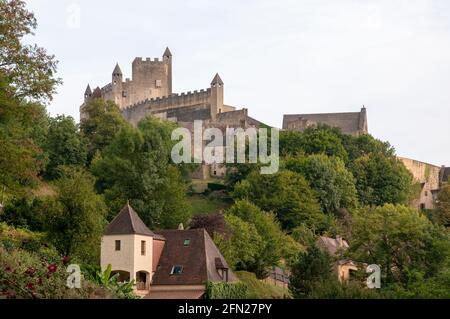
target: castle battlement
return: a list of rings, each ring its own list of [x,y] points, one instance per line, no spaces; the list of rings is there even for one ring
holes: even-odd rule
[[[204,89],[192,91],[170,94],[172,95],[153,98],[147,98],[141,101],[135,103],[124,108],[124,110],[129,111],[134,108],[145,106],[151,109],[155,109],[177,107],[182,107],[180,106],[208,103],[211,96],[211,90],[210,88]]]
[[[161,60],[158,58],[151,58],[149,57],[145,58],[145,60],[141,57],[136,57],[133,62],[133,64],[156,64],[160,65],[165,63],[167,61]]]

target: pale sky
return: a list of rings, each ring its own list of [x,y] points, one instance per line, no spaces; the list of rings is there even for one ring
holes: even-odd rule
[[[399,155],[439,165],[450,166],[450,1],[446,0],[241,0],[237,1],[185,0],[176,1],[122,0],[33,0],[27,2],[38,18],[39,25],[36,36],[31,39],[55,55],[60,62],[58,74],[64,81],[49,108],[50,114],[68,114],[79,120],[78,110],[87,84],[102,86],[110,82],[115,63],[119,62],[125,77],[131,77],[131,63],[134,57],[161,57],[167,45],[171,49],[173,56],[173,90],[177,93],[208,88],[215,73],[219,72],[225,84],[225,103],[248,108],[250,116],[273,126],[281,127],[283,114],[359,111],[363,104],[368,108],[370,134],[394,145]]]

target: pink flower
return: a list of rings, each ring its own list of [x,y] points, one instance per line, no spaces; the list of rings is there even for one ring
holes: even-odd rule
[[[57,266],[55,264],[51,264],[47,267],[48,269],[48,271],[51,275],[51,273],[55,273],[57,270]]]
[[[26,288],[30,290],[34,290],[34,284],[32,283],[28,283],[26,286]]]
[[[63,265],[67,265],[70,259],[68,256],[64,256],[62,260]]]
[[[42,284],[43,282],[41,277],[39,277],[38,280],[38,285],[41,286],[42,286]]]

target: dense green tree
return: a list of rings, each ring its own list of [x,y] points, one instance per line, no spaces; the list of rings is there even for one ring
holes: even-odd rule
[[[47,116],[43,107],[37,104],[21,102],[11,93],[13,89],[6,79],[0,73],[0,173],[0,203],[13,195],[23,191],[24,187],[32,186],[37,182],[39,173],[45,164],[45,157],[40,147],[39,143],[44,140]]]
[[[301,133],[295,132],[285,132],[280,135],[280,152],[282,155],[315,154],[323,154],[340,158],[345,162],[347,162],[348,156],[347,152],[342,142],[343,136],[339,129],[330,127],[325,125],[320,125],[308,128]]]
[[[281,227],[273,213],[263,211],[253,204],[244,200],[236,202],[227,212],[227,213],[238,217],[248,223],[254,225],[259,235],[262,239],[263,245],[260,249],[258,256],[252,264],[247,263],[247,270],[255,272],[258,278],[264,278],[267,274],[267,270],[279,264],[282,258],[288,260],[292,259],[293,255],[297,254],[301,247],[291,239],[282,231]]]
[[[224,233],[216,233],[214,240],[217,246],[227,261],[230,267],[236,270],[247,270],[253,267],[257,260],[260,256],[261,252],[264,248],[265,244],[254,225],[244,221],[240,218],[232,214],[228,214],[224,216],[226,227]]]
[[[444,184],[438,194],[436,208],[433,213],[433,219],[437,224],[442,225],[448,227],[450,226],[450,184]]]
[[[4,74],[11,82],[13,86],[10,91],[15,97],[39,100],[49,100],[55,92],[55,86],[62,81],[55,76],[57,62],[53,55],[49,55],[44,48],[34,45],[26,44],[30,41],[24,41],[24,37],[29,37],[37,27],[37,23],[33,13],[27,10],[25,1],[19,0],[0,0],[0,73]]]
[[[148,226],[154,228],[175,227],[182,223],[186,224],[190,216],[186,200],[186,186],[184,181],[177,169],[169,163],[170,146],[170,126],[166,123],[153,119],[147,119],[140,124],[138,129],[127,126],[121,129],[115,136],[109,145],[103,151],[101,155],[96,157],[92,164],[92,171],[98,178],[97,186],[100,192],[104,193],[109,209],[109,219],[113,218],[128,200]]]
[[[317,195],[323,211],[327,213],[335,213],[341,208],[354,208],[357,204],[357,194],[355,186],[355,180],[351,172],[347,170],[343,161],[339,158],[333,157],[329,157],[323,154],[317,154],[304,157],[300,156],[289,158],[286,162],[286,168],[302,175],[306,178]]]
[[[295,298],[305,298],[312,294],[316,285],[332,280],[332,257],[326,252],[322,251],[314,245],[308,247],[307,252],[300,252],[297,263],[293,265],[291,272],[289,288]]]
[[[282,224],[284,229],[292,229],[304,223],[310,227],[319,230],[326,228],[326,216],[320,211],[320,207],[315,194],[304,177],[294,172],[283,170],[278,173],[270,175],[262,175],[257,172],[251,173],[248,178],[237,184],[233,193],[233,197],[237,199],[247,199],[265,211],[271,211],[275,213],[278,219]]]
[[[27,229],[32,231],[41,232],[44,230],[44,225],[45,219],[42,200],[38,198],[30,198],[26,196],[15,198],[5,205],[3,212],[0,212],[0,221],[12,226],[19,228]]]
[[[371,264],[377,264],[381,266],[383,281],[387,283],[398,282],[405,283],[419,276],[425,278],[432,276],[439,270],[449,255],[450,244],[448,236],[435,226],[422,214],[416,210],[405,206],[387,204],[381,207],[364,208],[354,212],[352,220],[352,238],[350,248],[350,256],[355,260]]]
[[[381,154],[385,156],[390,157],[395,156],[395,149],[387,142],[380,141],[369,134],[366,134],[358,136],[346,135],[342,135],[342,143],[346,150],[349,157],[350,163],[360,157],[372,154]]]
[[[122,115],[118,106],[114,102],[101,99],[91,99],[85,106],[84,111],[88,117],[82,119],[80,126],[83,136],[87,139],[88,145],[88,160],[91,161],[97,152],[102,150],[111,143],[114,138],[116,133],[120,131],[121,128],[131,127],[131,126]]]
[[[50,120],[47,138],[44,146],[44,150],[48,157],[48,162],[44,174],[45,177],[51,180],[58,177],[58,166],[63,165],[83,166],[86,164],[87,154],[87,146],[84,140],[81,136],[77,125],[72,117],[58,116],[55,118],[51,118]]]
[[[393,156],[386,156],[379,153],[361,156],[350,164],[350,169],[356,179],[356,186],[360,203],[364,205],[382,205],[386,203],[399,204],[405,204],[409,202],[413,184],[412,175],[400,161]]]
[[[98,263],[101,236],[106,224],[105,216],[106,212],[106,206],[102,197],[95,192],[95,180],[93,176],[81,169],[61,167],[61,177],[54,182],[57,189],[57,195],[48,200],[46,216],[46,228],[49,239],[61,253],[67,256],[74,256],[80,258],[83,262],[90,263]]]

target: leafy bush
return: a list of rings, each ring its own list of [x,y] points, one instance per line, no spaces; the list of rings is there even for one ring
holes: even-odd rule
[[[244,271],[234,272],[242,282],[246,284],[248,288],[247,297],[249,299],[291,299],[292,296],[289,290],[285,288],[266,283],[256,278],[256,274]]]
[[[208,299],[246,299],[248,294],[248,288],[246,284],[242,282],[225,283],[223,282],[207,282],[206,293]]]
[[[222,184],[218,183],[208,183],[208,189],[212,191],[216,191],[225,190],[226,188],[226,186]]]
[[[68,259],[55,258],[53,254],[46,256],[37,254],[19,249],[6,249],[0,246],[0,295],[6,296],[6,298],[15,299],[74,299],[97,298],[112,298],[115,296],[96,284],[83,280],[81,289],[70,289],[66,286],[68,274],[65,270]]]
[[[134,280],[127,283],[122,283],[118,281],[119,274],[111,275],[112,270],[112,266],[108,265],[107,269],[103,272],[95,267],[84,267],[86,277],[92,282],[97,284],[105,288],[114,294],[117,298],[122,299],[135,299],[140,298],[135,295],[133,290]]]

